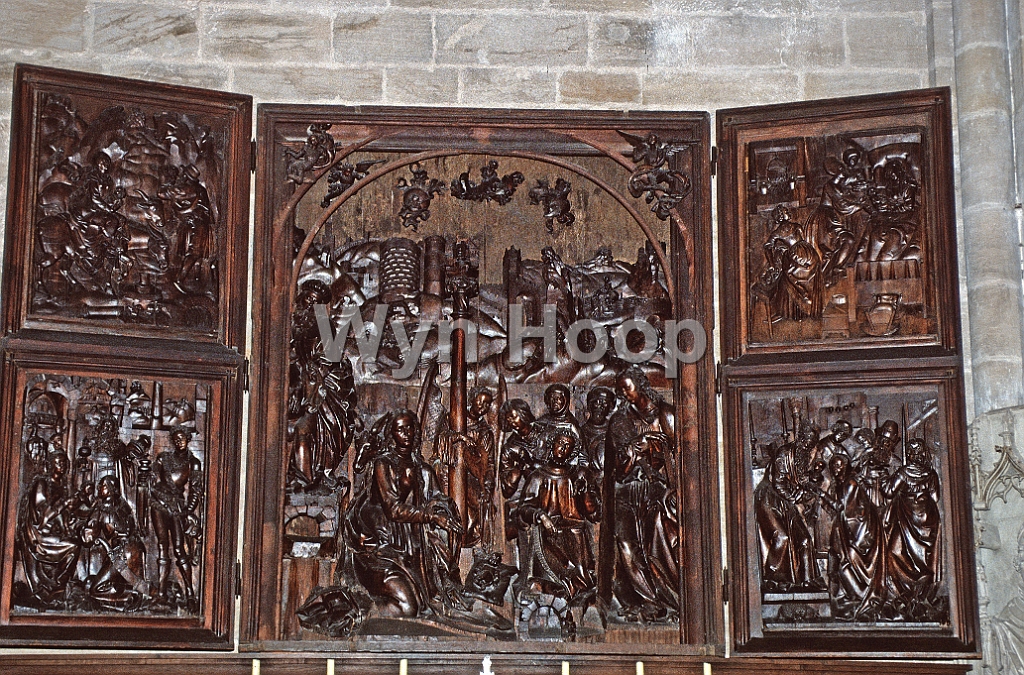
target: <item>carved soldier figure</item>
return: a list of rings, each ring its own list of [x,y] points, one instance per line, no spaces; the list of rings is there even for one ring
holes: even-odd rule
[[[192,433],[186,428],[178,427],[172,431],[170,437],[174,449],[159,454],[154,462],[151,492],[152,525],[158,542],[158,565],[159,569],[158,598],[168,602],[172,554],[179,571],[188,611],[198,612],[198,603],[193,585],[192,547],[202,530],[201,515],[198,511],[205,495],[203,468],[201,462],[187,447]]]

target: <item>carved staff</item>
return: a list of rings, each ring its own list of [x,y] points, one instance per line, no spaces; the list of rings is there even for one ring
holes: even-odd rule
[[[907,406],[906,402],[902,402],[902,421],[903,425],[902,442],[901,446],[902,450],[902,464],[906,466],[907,460],[907,437],[909,432]]]
[[[786,399],[780,399],[780,410],[783,429],[783,442],[788,442],[790,441],[788,424],[786,406]]]
[[[751,453],[752,466],[758,466],[758,452],[756,434],[754,428],[754,422],[752,402],[748,401],[748,418]]]
[[[467,385],[466,332],[457,322],[461,319],[468,319],[470,315],[469,300],[478,293],[477,271],[470,259],[468,243],[460,242],[454,246],[453,256],[454,260],[448,275],[447,288],[452,297],[454,327],[452,332],[451,367],[451,394],[449,420],[450,428],[453,433],[452,446],[452,462],[449,469],[449,494],[456,503],[463,529],[468,527],[466,490],[465,438],[467,410]]]

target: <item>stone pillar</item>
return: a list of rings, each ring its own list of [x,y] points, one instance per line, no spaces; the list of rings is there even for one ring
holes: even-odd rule
[[[955,58],[962,204],[961,209],[964,224],[975,415],[1024,403],[1024,356],[1020,238],[1014,207],[1016,198],[1012,124],[1012,103],[1004,0],[954,0]]]

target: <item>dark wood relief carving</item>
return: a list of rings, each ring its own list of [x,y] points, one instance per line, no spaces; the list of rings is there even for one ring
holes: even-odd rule
[[[758,120],[723,115],[723,160],[731,177],[720,198],[729,205],[723,240],[738,287],[730,291],[742,306],[742,313],[730,317],[730,358],[761,352],[796,352],[804,345],[830,349],[939,344],[952,349],[953,320],[943,319],[950,305],[944,300],[956,278],[945,255],[954,227],[949,207],[948,143],[938,136],[942,114],[935,102],[923,100],[886,118],[877,110],[824,129],[796,119],[774,119],[770,130]]]
[[[720,112],[723,170],[721,250],[723,313],[723,405],[729,473],[729,536],[733,643],[739,652],[962,653],[978,649],[970,516],[957,298],[948,91],[928,91]]]
[[[178,113],[110,105],[94,114],[80,112],[75,98],[64,94],[44,93],[40,115],[37,166],[38,184],[31,311],[35,313],[166,326],[185,326],[198,331],[213,331],[218,317],[220,252],[225,243],[218,240],[223,208],[224,134]]]
[[[8,234],[15,256],[23,256],[27,268],[16,276],[21,287],[8,289],[25,305],[7,324],[12,329],[32,325],[85,327],[96,332],[125,330],[132,334],[200,337],[242,344],[227,334],[226,317],[233,312],[226,304],[242,291],[235,272],[245,252],[234,250],[245,242],[243,196],[234,193],[247,179],[247,167],[238,167],[241,142],[247,142],[248,119],[239,121],[243,99],[227,103],[220,94],[189,107],[187,91],[175,97],[108,78],[109,86],[92,77],[66,78],[62,71],[23,68],[19,72],[19,121],[10,220],[16,231]],[[9,313],[18,307],[9,302]]]
[[[609,356],[588,365],[571,360],[563,343],[553,364],[543,361],[543,343],[532,340],[522,364],[512,364],[507,343],[509,302],[532,308],[525,325],[541,326],[544,302],[555,308],[556,324],[564,334],[578,320],[594,321],[596,328],[615,331],[627,320],[671,317],[663,278],[642,247],[637,264],[615,260],[607,248],[575,267],[566,265],[552,247],[545,247],[539,260],[523,260],[515,247],[505,251],[502,284],[480,285],[470,244],[433,235],[419,242],[404,238],[361,240],[327,253],[314,244],[303,265],[292,328],[288,410],[291,463],[285,521],[288,558],[327,557],[342,584],[316,588],[297,611],[301,625],[333,635],[399,630],[408,635],[447,629],[506,639],[552,637],[574,641],[579,635],[601,633],[609,622],[662,625],[679,620],[679,533],[674,406],[650,385],[669,386],[662,366],[639,367]],[[434,364],[423,373],[415,409],[404,409],[401,348],[430,314],[478,321],[477,350],[490,355],[473,361],[474,388],[458,383],[458,368],[467,369],[467,354],[452,354],[442,377],[437,333],[426,338],[424,357]],[[376,359],[361,358],[358,344],[349,338],[340,360],[332,363],[319,331],[317,306],[332,325],[340,327],[355,298],[366,298],[359,310],[367,327],[386,302],[389,320]],[[609,569],[602,603],[598,597],[597,546],[617,564]],[[317,261],[340,260],[345,269],[361,269],[360,282],[348,271],[325,283],[331,271]],[[460,413],[447,412],[442,399],[466,401]],[[464,549],[474,555],[463,578],[458,565]],[[514,393],[543,404],[541,411]]]
[[[935,334],[934,307],[924,293],[926,269],[923,264],[926,233],[922,225],[920,135],[912,132],[893,139],[893,135],[849,138],[838,157],[827,150],[842,140],[835,138],[822,139],[826,157],[807,160],[817,169],[802,178],[813,187],[824,182],[812,201],[793,201],[795,167],[785,166],[775,152],[761,173],[749,180],[753,191],[750,237],[763,251],[763,264],[751,285],[751,341],[759,342]],[[762,150],[754,143],[749,147],[756,163]],[[807,139],[798,139],[806,157]]]
[[[306,645],[323,640],[488,640],[567,644],[586,654],[589,644],[639,641],[667,645],[703,641],[714,620],[700,614],[706,590],[697,580],[717,574],[700,563],[699,531],[683,528],[684,516],[708,497],[680,477],[697,470],[700,428],[710,428],[697,403],[710,395],[707,365],[670,368],[664,342],[667,322],[706,315],[709,302],[678,291],[707,286],[706,250],[708,230],[691,186],[707,168],[692,130],[653,125],[659,132],[609,126],[520,131],[471,110],[458,128],[479,127],[466,137],[416,126],[416,115],[387,110],[371,123],[348,111],[318,111],[337,155],[298,183],[280,145],[304,153],[307,125],[284,110],[272,143],[262,155],[268,178],[261,185],[262,226],[290,230],[294,248],[272,253],[279,269],[292,272],[289,305],[263,304],[264,322],[290,316],[290,349],[269,343],[258,380],[257,416],[269,416],[267,447],[279,447],[277,464],[257,462],[254,504],[281,505],[276,513],[261,507],[258,517],[280,533],[276,549],[265,539],[264,569],[280,570],[252,604],[281,618],[258,639]],[[654,133],[655,145],[640,156],[624,138],[645,138]],[[631,365],[615,343],[644,356]],[[513,320],[532,333],[516,340]],[[282,240],[267,232],[264,245]],[[274,430],[276,413],[287,422]]]
[[[957,374],[904,365],[880,371],[877,363],[859,373],[827,373],[779,382],[767,377],[730,376],[725,399],[729,419],[740,421],[726,436],[734,454],[730,503],[737,528],[730,533],[731,560],[738,566],[733,598],[743,610],[734,626],[740,651],[780,651],[805,653],[824,648],[837,634],[847,636],[834,648],[849,652],[871,651],[952,653],[976,649],[976,626],[970,614],[974,601],[972,551],[960,545],[972,530],[965,516],[969,490]]]
[[[880,395],[868,391],[747,400],[755,520],[760,553],[763,618],[766,623],[813,623],[846,622],[871,625],[887,622],[913,622],[949,625],[948,584],[942,573],[942,487],[938,470],[947,451],[940,439],[938,399],[936,393]]]
[[[208,386],[192,383],[93,378],[77,376],[36,375],[27,383],[22,440],[22,473],[15,552],[18,562],[13,591],[14,612],[84,613],[120,612],[147,615],[195,616],[199,610],[206,485],[204,471]]]
[[[246,303],[248,148],[251,102],[247,97],[19,65],[15,70],[12,154],[4,269],[3,404],[0,408],[0,436],[10,451],[0,458],[0,473],[5,479],[0,517],[7,558],[0,562],[0,637],[10,646],[167,647],[210,650],[231,648],[243,362]]]

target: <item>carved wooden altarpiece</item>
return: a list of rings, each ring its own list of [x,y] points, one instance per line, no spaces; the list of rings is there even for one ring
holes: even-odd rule
[[[245,575],[254,590],[244,601],[243,641],[255,648],[570,653],[576,658],[632,653],[640,642],[651,656],[694,653],[720,636],[715,504],[717,498],[713,372],[708,358],[668,374],[657,331],[673,320],[694,319],[711,332],[711,293],[708,118],[702,114],[633,114],[463,110],[436,111],[260,106],[258,130],[255,387],[251,458]],[[328,343],[358,315],[365,326],[354,337],[380,337],[378,348],[362,353],[352,336],[337,355]],[[527,338],[517,357],[510,322],[526,327],[551,326],[551,359],[541,338]],[[650,353],[633,366],[612,346],[614,333],[635,353],[644,349],[644,335],[627,323],[650,325]],[[477,327],[475,340],[456,327],[448,351],[436,322],[467,319]],[[422,330],[425,343],[419,364],[404,368],[406,346]],[[595,356],[587,362],[569,357],[569,340]]]
[[[251,101],[248,97],[19,65],[15,74],[15,108],[4,273],[3,388],[0,471],[5,484],[0,509],[5,557],[0,563],[0,637],[7,645],[68,645],[220,649],[231,648],[244,359],[249,151]]]
[[[952,654],[978,650],[978,636],[962,373],[948,89],[726,111],[717,115],[721,155],[720,236],[724,420],[733,644],[739,652]]]
[[[284,669],[320,672],[328,654],[356,673],[408,656],[419,667],[459,673],[493,653],[503,672],[533,672],[566,657],[596,672],[616,672],[642,654],[652,672],[694,671],[706,654],[716,669],[743,669],[740,659],[722,659],[726,600],[734,653],[814,657],[807,661],[751,660],[760,672],[855,668],[822,656],[965,657],[978,651],[955,250],[948,90],[939,90],[719,112],[719,265],[722,368],[715,373],[711,204],[714,164],[708,114],[260,106],[257,141],[249,146],[251,101],[242,96],[21,66],[17,67],[4,275],[0,533],[9,556],[0,562],[0,641],[3,645],[230,649],[235,593],[241,595],[240,649]],[[250,421],[241,578],[235,576],[245,362],[249,171],[256,171]],[[716,389],[722,393],[727,550],[723,592]],[[212,673],[246,669],[238,654],[203,662]],[[197,664],[186,655],[161,662],[179,670]]]

